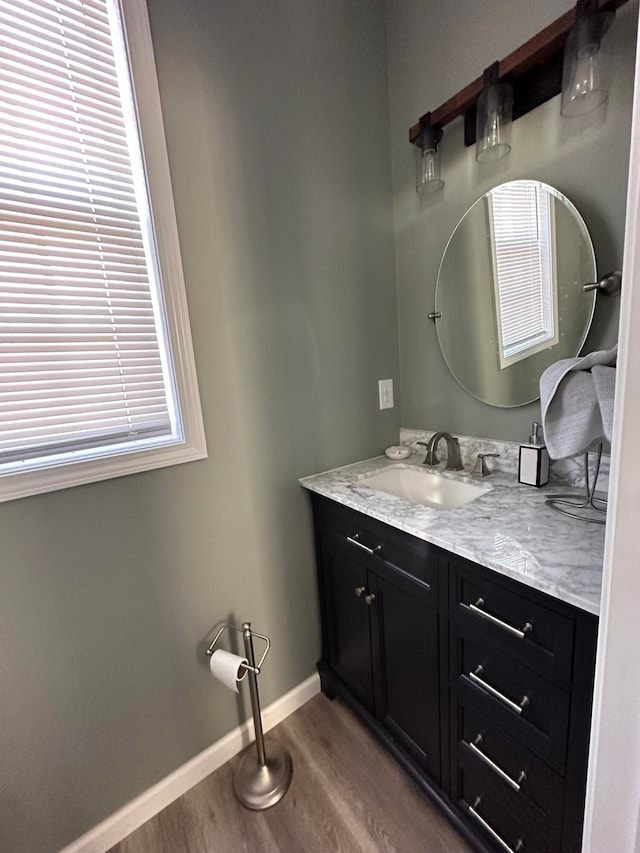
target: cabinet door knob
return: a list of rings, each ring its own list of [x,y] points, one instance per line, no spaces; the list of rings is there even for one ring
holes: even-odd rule
[[[361,597],[363,593],[364,593],[366,588],[364,586],[360,586],[355,588],[354,592],[357,597]]]
[[[376,596],[374,596],[376,595],[371,593],[366,595],[364,599],[366,604],[370,606],[374,600]]]

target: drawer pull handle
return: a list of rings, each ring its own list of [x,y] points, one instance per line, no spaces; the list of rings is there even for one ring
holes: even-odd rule
[[[514,790],[519,792],[522,784],[526,779],[526,775],[523,770],[519,775],[517,782],[513,779],[500,767],[479,748],[479,744],[482,743],[482,735],[479,733],[473,742],[465,742],[468,747],[478,756],[478,758],[488,766]]]
[[[375,599],[376,598],[375,594],[371,593],[365,596],[364,600],[367,605],[370,606]]]
[[[365,591],[367,587],[361,586],[354,588],[355,595],[360,598]]]
[[[481,802],[481,798],[477,797],[473,806],[468,805],[467,807],[470,814],[500,846],[507,853],[521,853],[525,847],[524,841],[520,837],[514,849],[508,845],[502,838],[478,812],[477,809]]]
[[[363,550],[369,554],[374,555],[382,550],[382,545],[377,545],[372,549],[365,545],[359,541],[359,534],[354,534],[353,538],[349,536],[346,537],[347,541]]]
[[[473,612],[521,639],[525,638],[526,634],[533,630],[533,625],[527,622],[522,629],[515,628],[507,623],[489,613],[483,609],[485,603],[483,598],[479,598],[474,604],[467,605]]]
[[[483,671],[483,667],[479,664],[474,671],[468,673],[468,677],[474,682],[506,705],[517,714],[521,714],[523,709],[531,703],[527,695],[523,696],[520,704],[515,703],[483,679],[479,677]]]

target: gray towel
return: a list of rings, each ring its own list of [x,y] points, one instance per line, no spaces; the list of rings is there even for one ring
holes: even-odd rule
[[[611,440],[617,346],[610,350],[594,352],[581,358],[560,360],[545,370],[540,379],[540,389],[542,421],[546,445],[552,459],[559,459],[583,453],[596,441],[603,438]]]

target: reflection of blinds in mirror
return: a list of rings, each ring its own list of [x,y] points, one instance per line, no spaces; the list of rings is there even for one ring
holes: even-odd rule
[[[491,247],[493,264],[500,367],[504,368],[558,342],[556,291],[555,282],[553,203],[546,188],[534,182],[516,182],[496,188],[488,195]]]

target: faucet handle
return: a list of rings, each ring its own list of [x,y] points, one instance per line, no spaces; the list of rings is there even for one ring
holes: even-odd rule
[[[485,462],[485,458],[496,458],[501,455],[497,453],[478,453],[476,463],[471,475],[477,477],[484,477],[488,476],[492,473],[487,466]]]

